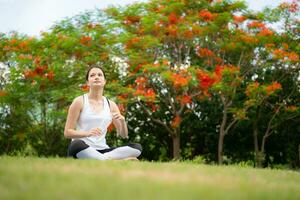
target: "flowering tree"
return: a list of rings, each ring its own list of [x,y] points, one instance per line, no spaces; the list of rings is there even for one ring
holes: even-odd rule
[[[141,108],[152,121],[164,127],[168,132],[173,142],[173,158],[179,158],[180,152],[180,126],[183,118],[189,114],[199,101],[210,97],[211,93],[209,91],[214,84],[218,84],[219,91],[231,86],[238,87],[237,81],[232,79],[224,78],[228,83],[221,85],[222,75],[221,70],[234,76],[240,70],[231,64],[230,59],[224,60],[228,51],[233,54],[238,51],[235,47],[231,47],[228,42],[231,31],[227,25],[234,20],[243,21],[242,17],[235,19],[233,13],[245,8],[244,4],[239,2],[232,3],[228,1],[219,2],[205,1],[150,1],[149,3],[143,4],[135,4],[123,10],[113,8],[108,11],[115,20],[117,29],[119,31],[120,43],[125,47],[119,51],[123,52],[129,66],[129,77],[128,87],[132,89],[131,93],[135,98],[138,106],[137,109]],[[244,33],[240,31],[237,33],[238,37],[242,37]],[[160,110],[164,110],[164,114],[157,114]]]
[[[13,33],[1,36],[1,55],[0,60],[9,70],[8,82],[1,89],[1,102],[5,111],[7,120],[19,119],[21,127],[17,130],[12,129],[3,134],[10,138],[3,138],[2,142],[14,149],[14,145],[9,145],[10,141],[14,141],[20,138],[20,141],[29,141],[42,154],[51,154],[54,149],[60,149],[60,154],[65,154],[66,145],[62,145],[63,134],[64,118],[65,118],[68,106],[74,97],[79,95],[87,90],[84,77],[86,69],[93,64],[101,64],[106,70],[107,74],[112,80],[107,83],[107,90],[112,93],[118,90],[118,83],[113,80],[118,78],[118,74],[110,56],[108,45],[111,40],[108,35],[109,30],[99,23],[102,19],[99,14],[97,20],[89,12],[84,15],[75,17],[71,19],[67,19],[53,26],[50,32],[42,32],[40,38],[29,37]],[[12,124],[9,120],[7,124]]]

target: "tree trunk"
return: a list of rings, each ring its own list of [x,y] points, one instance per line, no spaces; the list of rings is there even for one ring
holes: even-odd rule
[[[221,165],[223,164],[223,149],[224,137],[224,133],[219,132],[221,133],[219,134],[218,149],[218,164]]]
[[[226,133],[225,132],[225,128],[227,121],[227,108],[225,103],[223,113],[222,122],[220,126],[219,136],[218,147],[218,164],[221,165],[223,164],[223,149],[224,137]]]
[[[257,155],[256,156],[256,167],[258,168],[262,168],[263,166],[263,164],[265,160],[265,153],[262,151],[258,151]]]
[[[257,158],[258,160],[257,167],[262,168],[263,166],[263,164],[265,160],[265,145],[267,137],[268,136],[264,135],[262,140],[261,149],[258,154],[258,158]]]
[[[174,135],[172,136],[173,148],[173,159],[178,160],[180,157],[180,137],[179,132],[176,131]]]
[[[253,134],[255,154],[255,166],[258,167],[259,167],[260,163],[260,158],[259,160],[260,154],[258,144],[258,132],[257,121],[256,119],[253,123]]]
[[[300,143],[298,146],[299,159],[299,168],[300,166]]]

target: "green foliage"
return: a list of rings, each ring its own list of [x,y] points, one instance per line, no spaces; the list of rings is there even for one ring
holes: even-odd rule
[[[83,13],[54,24],[48,32],[43,32],[37,39],[16,33],[0,34],[0,62],[8,68],[9,76],[4,78],[4,73],[0,70],[0,154],[8,154],[16,152],[21,155],[65,156],[68,141],[62,137],[68,107],[74,98],[86,92],[84,76],[87,68],[92,65],[101,65],[105,70],[108,82],[105,89],[105,95],[125,107],[131,138],[144,146],[143,159],[165,161],[171,159],[175,151],[179,152],[182,159],[198,163],[204,162],[212,163],[216,161],[217,141],[222,129],[226,131],[224,145],[225,162],[248,165],[253,156],[253,139],[254,130],[258,131],[259,150],[266,154],[265,165],[287,164],[295,169],[300,163],[297,151],[299,131],[299,23],[297,19],[299,13],[293,11],[293,4],[285,4],[273,9],[269,8],[256,13],[248,9],[244,1],[235,1],[227,0],[214,2],[203,0],[170,1],[154,0],[144,3],[137,3],[124,7],[111,7],[104,11],[98,10]],[[109,138],[113,146],[125,143],[112,134]],[[174,136],[180,137],[180,149],[172,149]],[[275,144],[282,144],[277,147],[285,152],[281,157],[276,154]],[[281,22],[279,30],[270,28],[274,22]],[[262,149],[262,139],[265,135],[267,139],[266,148]],[[294,130],[289,132],[284,126],[287,122]]]

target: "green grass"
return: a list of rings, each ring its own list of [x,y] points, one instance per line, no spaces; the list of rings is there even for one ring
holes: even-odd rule
[[[11,157],[0,157],[0,200],[26,199],[31,200],[36,199],[40,200],[67,199],[73,200],[80,199],[87,200],[96,199],[100,200],[105,199],[164,199],[168,200],[181,199],[270,199],[300,199],[300,173],[295,171],[245,168],[230,166],[213,166],[174,162],[169,163],[126,161],[114,161],[78,160],[59,158],[33,158]]]

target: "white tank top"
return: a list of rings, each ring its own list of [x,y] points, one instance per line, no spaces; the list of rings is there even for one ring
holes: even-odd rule
[[[103,134],[100,136],[92,136],[80,138],[78,138],[82,140],[88,145],[99,150],[108,148],[110,147],[106,144],[106,140],[105,138],[107,131],[108,126],[109,126],[112,121],[112,117],[109,106],[108,101],[105,96],[104,98],[103,96],[103,108],[101,112],[95,112],[91,109],[89,103],[88,96],[89,95],[85,94],[83,95],[84,103],[83,108],[81,112],[78,120],[76,129],[82,131],[88,131],[92,129],[93,128],[100,128],[100,129]]]

